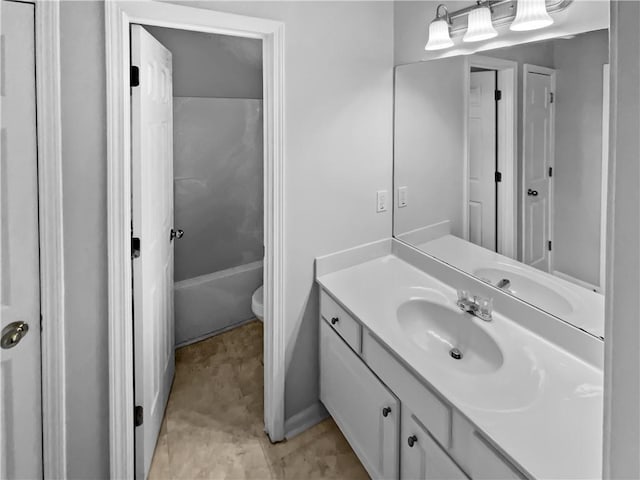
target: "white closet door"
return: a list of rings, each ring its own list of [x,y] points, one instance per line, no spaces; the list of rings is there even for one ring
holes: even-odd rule
[[[469,139],[469,175],[468,179],[469,191],[469,241],[496,252],[496,185],[495,181],[496,163],[496,105],[495,101],[496,79],[496,72],[491,71],[470,72],[469,113],[468,123]]]
[[[553,123],[551,98],[552,80],[551,75],[534,72],[526,72],[523,160],[524,164],[524,217],[523,221],[524,231],[524,263],[545,271],[550,271],[550,253],[549,248],[551,221],[551,195],[549,169],[552,165]]]
[[[0,355],[0,479],[21,479],[42,478],[42,441],[40,324],[38,218],[34,25],[34,8],[33,4],[1,1],[2,36],[0,100],[1,104],[0,157],[0,208],[1,212],[0,259],[2,273],[0,278],[1,326],[4,340]],[[28,329],[23,337],[18,330],[19,323],[24,321]]]
[[[174,326],[173,271],[174,251],[171,233],[173,226],[173,193],[172,54],[140,26],[134,24],[131,28],[132,52],[132,64],[139,67],[139,86],[132,88],[132,180],[133,236],[140,239],[140,257],[133,259],[135,395],[136,405],[144,408],[143,424],[137,427],[135,434],[137,478],[147,478],[174,374]]]

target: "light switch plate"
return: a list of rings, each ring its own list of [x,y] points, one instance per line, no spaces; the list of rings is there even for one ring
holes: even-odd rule
[[[377,211],[378,213],[387,211],[388,196],[388,192],[385,190],[379,190],[381,191],[377,191]]]
[[[406,207],[408,204],[408,188],[407,186],[403,186],[398,188],[398,206],[399,208]]]

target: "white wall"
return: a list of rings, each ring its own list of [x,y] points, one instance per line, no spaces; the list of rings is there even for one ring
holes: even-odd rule
[[[463,208],[464,116],[465,112],[463,99],[465,72],[465,61],[464,56],[400,66],[396,68],[395,93],[394,182],[396,186],[395,196],[399,187],[408,187],[408,206],[395,209],[394,222],[394,233],[398,235],[448,220],[453,234],[461,237],[463,233],[462,215]]]
[[[594,285],[600,285],[600,242],[601,216],[607,213],[601,211],[602,152],[603,65],[608,63],[609,49],[608,30],[582,34],[572,39],[554,41],[554,67],[557,75],[556,98],[554,198],[554,269]]]
[[[392,120],[393,8],[390,2],[198,2],[193,6],[280,20],[286,23],[286,124],[286,318],[278,319],[286,324],[286,417],[290,417],[318,401],[318,302],[312,262],[316,256],[391,236],[391,211],[379,215],[375,209],[376,189],[391,189]],[[107,358],[106,181],[104,8],[102,3],[65,1],[61,4],[62,112],[64,179],[67,352],[68,445],[70,478],[104,478],[108,476],[108,401]]]
[[[640,2],[616,1],[611,4],[612,27],[611,32],[611,121],[607,250],[607,259],[605,345],[605,372],[604,479],[640,479],[640,321],[638,311],[638,298],[640,291],[640,93],[638,87],[640,81]]]

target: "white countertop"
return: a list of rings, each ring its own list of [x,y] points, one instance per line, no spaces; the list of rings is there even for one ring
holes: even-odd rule
[[[496,312],[492,322],[485,322],[469,317],[494,338],[502,350],[504,362],[498,371],[487,374],[470,374],[425,361],[425,352],[406,335],[398,323],[396,311],[401,303],[410,299],[423,298],[455,306],[456,291],[393,255],[388,255],[345,269],[319,276],[316,280],[364,325],[411,368],[443,396],[529,474],[537,478],[600,478],[602,468],[603,372]]]
[[[571,306],[571,312],[559,310],[552,303],[546,304],[543,299],[536,301],[527,298],[526,292],[514,295],[523,300],[596,336],[604,339],[604,296],[598,293],[554,275],[540,270],[474,244],[453,235],[448,234],[417,246],[420,250],[464,271],[472,274],[481,268],[495,268],[527,278],[549,288],[566,300]]]

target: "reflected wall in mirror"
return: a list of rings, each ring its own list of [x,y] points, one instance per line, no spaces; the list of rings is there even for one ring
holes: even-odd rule
[[[604,256],[608,143],[608,29],[488,51],[480,55],[458,56],[396,67],[394,153],[394,236],[594,335],[604,337]]]

